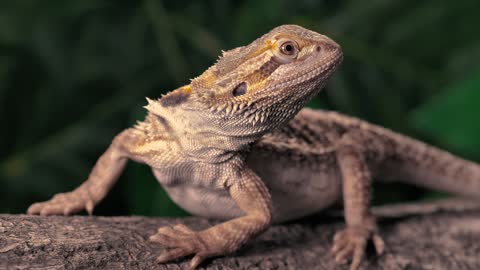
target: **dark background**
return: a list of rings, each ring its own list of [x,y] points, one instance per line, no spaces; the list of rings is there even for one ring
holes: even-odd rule
[[[186,83],[214,63],[221,50],[244,45],[280,24],[298,24],[329,36],[342,45],[345,56],[343,64],[326,89],[309,106],[337,110],[421,139],[469,159],[480,161],[480,0],[439,1],[435,0],[413,1],[397,0],[349,1],[277,0],[223,1],[117,1],[14,0],[0,2],[0,212],[21,213],[33,202],[49,199],[53,194],[71,190],[85,180],[95,161],[106,148],[114,135],[144,116],[145,95],[153,98]],[[157,215],[172,216],[186,214],[170,202],[146,166],[130,163],[113,191],[97,208],[96,215]],[[378,203],[437,197],[442,195],[400,185],[376,188],[374,200]]]

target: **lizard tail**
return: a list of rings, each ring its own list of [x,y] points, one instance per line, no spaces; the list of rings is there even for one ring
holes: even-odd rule
[[[434,190],[447,192],[475,198],[480,198],[480,165],[471,161],[466,160],[447,152],[407,137],[395,134],[394,143],[395,150],[392,158],[387,161],[380,171],[381,175],[391,179],[414,185],[428,188]],[[395,179],[392,176],[395,175]]]

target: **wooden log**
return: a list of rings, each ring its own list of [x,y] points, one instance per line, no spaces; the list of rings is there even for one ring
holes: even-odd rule
[[[164,250],[158,245],[145,240],[161,226],[167,226],[180,222],[197,229],[207,228],[217,222],[194,217],[182,219],[154,218],[141,217],[53,216],[48,217],[4,214],[0,216],[0,269],[188,269],[188,260],[179,260],[171,263],[158,265],[154,259]],[[377,259],[372,254],[368,257],[367,262],[362,265],[363,269],[429,269],[442,270],[469,269],[476,270],[480,269],[480,204],[460,199],[428,203],[414,203],[380,207],[375,209],[387,247],[385,254]],[[239,251],[228,256],[209,259],[199,269],[348,269],[348,266],[336,267],[330,251],[333,233],[344,226],[344,222],[338,213],[311,216],[305,219],[281,225],[275,225],[257,239]]]

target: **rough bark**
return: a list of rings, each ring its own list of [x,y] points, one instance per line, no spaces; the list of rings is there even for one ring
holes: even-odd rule
[[[56,216],[48,217],[0,214],[0,269],[188,269],[188,260],[181,260],[170,264],[158,265],[154,262],[157,255],[162,251],[161,247],[145,240],[160,227],[181,222],[197,229],[205,228],[215,223],[201,218],[172,219],[137,217],[116,217],[78,216],[68,217]],[[387,247],[386,254],[378,258],[370,256],[367,263],[363,263],[363,269],[434,269],[438,270],[469,269],[480,269],[480,204],[466,201],[452,200],[432,203],[406,204],[378,208],[374,211],[380,218],[379,222]],[[203,264],[203,269],[347,269],[346,266],[336,268],[330,252],[331,241],[335,231],[343,226],[343,222],[337,213],[331,215],[315,216],[283,225],[275,225],[255,241],[235,254],[210,260]]]

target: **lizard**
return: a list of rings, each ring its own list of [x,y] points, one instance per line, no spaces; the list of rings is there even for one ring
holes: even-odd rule
[[[296,25],[282,25],[261,36],[248,45],[225,51],[216,63],[190,82],[156,99],[148,99],[147,114],[144,120],[118,134],[96,163],[86,181],[73,191],[58,194],[48,201],[31,204],[27,214],[51,215],[56,214],[68,215],[85,210],[91,215],[95,206],[107,195],[129,160],[146,164],[151,167],[154,175],[175,203],[194,215],[225,220],[217,225],[197,232],[182,224],[160,228],[148,239],[167,247],[156,259],[160,264],[191,255],[190,267],[194,269],[207,258],[232,253],[276,223],[288,221],[315,213],[339,203],[343,203],[346,226],[334,235],[332,251],[336,263],[350,262],[350,270],[357,270],[364,260],[367,243],[372,242],[378,255],[386,249],[371,209],[370,199],[373,179],[384,179],[388,181],[401,181],[429,188],[475,197],[480,194],[480,166],[432,146],[365,121],[335,112],[304,108],[309,101],[321,91],[338,68],[343,58],[341,46],[326,36]]]

